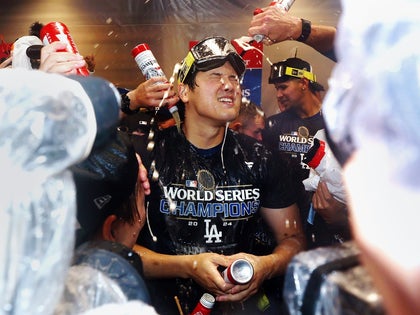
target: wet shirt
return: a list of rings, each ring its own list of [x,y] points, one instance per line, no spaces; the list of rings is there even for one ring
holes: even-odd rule
[[[156,140],[155,147],[148,162],[152,194],[147,198],[148,206],[148,215],[151,231],[143,230],[144,239],[155,251],[174,254],[192,254],[209,251],[227,254],[235,253],[239,250],[247,250],[243,235],[252,227],[252,220],[260,206],[271,208],[284,208],[294,203],[294,195],[290,188],[286,172],[280,163],[275,163],[271,154],[261,144],[249,137],[228,131],[225,144],[208,150],[200,150],[188,142],[183,135],[178,134],[175,128],[161,132]],[[150,242],[152,233],[158,237],[157,242]]]
[[[157,252],[169,254],[193,254],[205,252],[215,252],[228,255],[242,251],[249,252],[250,239],[255,228],[256,215],[261,206],[272,208],[285,208],[296,201],[284,165],[276,162],[270,152],[252,138],[228,130],[225,143],[208,150],[200,150],[187,141],[183,135],[178,133],[175,127],[161,132],[155,139],[154,148],[148,161],[142,160],[149,169],[152,194],[147,198],[150,229],[145,226],[140,236],[139,243]],[[201,293],[190,280],[174,280],[150,281],[152,292],[159,294],[160,299],[158,311],[166,312],[173,307],[173,293],[179,296],[182,304],[197,303]],[[163,294],[171,290],[169,283],[175,284],[172,293]],[[172,306],[164,308],[165,301]],[[151,237],[156,236],[156,243]]]
[[[263,132],[263,143],[274,153],[279,153],[281,158],[285,158],[297,172],[299,181],[306,179],[309,175],[309,167],[303,161],[304,154],[307,152],[312,145],[314,136],[318,131],[325,128],[324,121],[320,112],[313,116],[306,118],[299,118],[293,111],[289,110],[272,116],[268,118],[265,129]]]

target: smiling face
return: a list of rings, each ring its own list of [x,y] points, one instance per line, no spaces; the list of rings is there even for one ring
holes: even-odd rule
[[[204,72],[199,71],[196,75],[195,80],[196,84],[193,90],[188,85],[181,85],[179,89],[179,96],[186,105],[186,119],[203,125],[222,126],[236,118],[239,112],[241,100],[241,92],[239,78],[235,71],[228,61],[224,65]]]

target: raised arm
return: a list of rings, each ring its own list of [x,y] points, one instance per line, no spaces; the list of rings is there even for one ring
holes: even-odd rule
[[[334,53],[334,43],[336,32],[336,28],[332,26],[319,25],[292,15],[283,9],[276,6],[270,6],[262,9],[261,13],[253,16],[247,33],[252,37],[257,34],[261,34],[265,36],[263,42],[266,46],[288,40],[298,40],[304,43],[333,60],[336,61]]]

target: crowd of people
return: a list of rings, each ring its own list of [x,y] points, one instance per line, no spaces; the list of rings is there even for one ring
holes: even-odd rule
[[[284,275],[293,257],[300,252],[355,240],[362,253],[362,260],[384,298],[384,303],[389,314],[418,314],[420,307],[417,297],[419,261],[396,246],[383,246],[367,229],[370,210],[397,240],[397,244],[412,240],[399,238],[398,234],[412,236],[392,226],[391,210],[406,213],[398,205],[410,208],[410,201],[417,200],[417,181],[408,176],[406,163],[418,161],[418,149],[414,148],[396,165],[388,149],[388,139],[399,148],[401,135],[397,127],[381,124],[385,135],[368,124],[364,114],[371,113],[357,103],[362,97],[362,87],[348,89],[345,72],[355,74],[343,65],[351,59],[341,46],[349,34],[356,37],[345,23],[355,18],[351,5],[344,2],[344,16],[339,33],[335,27],[312,24],[275,6],[266,7],[251,19],[248,34],[265,34],[264,44],[271,45],[287,40],[300,40],[338,63],[324,104],[325,88],[317,81],[315,67],[308,61],[295,57],[273,63],[268,80],[273,85],[279,108],[278,114],[266,118],[261,107],[241,97],[241,79],[246,69],[245,63],[228,38],[217,36],[204,38],[186,52],[186,57],[181,61],[176,83],[161,77],[150,78],[131,90],[119,89],[118,100],[121,105],[115,123],[107,140],[92,146],[89,154],[68,167],[74,182],[77,225],[71,242],[74,246],[65,274],[62,292],[51,314],[81,314],[110,304],[130,307],[145,314],[190,314],[204,293],[211,293],[216,299],[211,314],[289,314],[282,295]],[[90,74],[94,73],[94,56],[87,58],[64,50],[66,43],[54,42],[42,47],[39,59],[20,62],[11,59],[3,68],[25,67],[39,70],[44,78],[52,73],[72,78],[80,67],[89,65]],[[305,161],[305,155],[319,138],[334,153],[344,180],[345,198],[336,198],[326,179],[321,178],[314,191],[305,190],[304,181],[310,176],[311,168]],[[234,283],[225,279],[222,272],[238,259],[248,260],[254,269],[252,279],[246,283]],[[182,120],[182,129],[177,129],[168,110],[160,106],[164,97],[166,106],[178,105]],[[37,31],[21,38],[14,52],[37,44]],[[367,199],[364,181],[372,185],[385,186],[390,196],[381,196],[381,187]],[[375,133],[365,145],[359,131],[350,125],[350,120],[368,132]],[[397,66],[418,65],[418,52],[404,60]],[[378,151],[389,164],[385,166],[371,159]],[[396,116],[396,126],[404,125],[403,117]],[[390,186],[376,182],[379,177],[391,182]],[[407,92],[418,95],[418,84]],[[415,24],[416,19],[406,15],[407,22]],[[398,204],[393,195],[406,198]],[[407,210],[407,220],[411,220],[412,210]],[[372,79],[362,76],[362,83]]]

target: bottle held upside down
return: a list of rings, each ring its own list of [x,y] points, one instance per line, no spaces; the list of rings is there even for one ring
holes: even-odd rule
[[[279,0],[275,1],[270,2],[270,6],[278,6],[282,8],[286,11],[288,11],[293,4],[295,0]],[[255,35],[254,34],[253,39],[257,42],[261,42],[265,37],[265,35],[259,34]],[[258,8],[254,10],[254,15],[256,15],[262,12],[263,11],[259,8]]]

